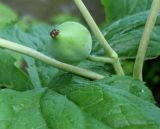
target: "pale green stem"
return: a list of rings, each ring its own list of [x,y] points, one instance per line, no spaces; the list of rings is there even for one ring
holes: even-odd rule
[[[124,75],[124,73],[122,67],[119,61],[117,53],[112,49],[104,37],[102,33],[92,17],[88,10],[85,6],[83,2],[81,1],[83,0],[74,0],[75,3],[84,17],[91,29],[94,34],[99,41],[102,47],[104,48],[105,52],[109,54],[109,56],[118,61],[119,63],[116,63],[115,66],[117,70],[116,71],[118,75]]]
[[[88,70],[81,68],[71,65],[64,63],[61,62],[47,56],[31,48],[26,47],[22,45],[9,41],[8,40],[0,39],[0,47],[6,48],[20,53],[24,54],[28,56],[30,56],[43,62],[57,68],[61,69],[65,71],[70,72],[74,74],[78,74],[77,75],[85,77],[91,79],[95,80],[104,78],[104,76]]]
[[[116,64],[120,62],[111,58],[103,57],[91,55],[88,57],[88,61],[89,60],[97,62],[109,63],[113,65],[114,68],[116,73],[119,75],[121,75],[120,72],[119,72],[120,70],[122,74],[123,70],[122,72],[121,70],[123,69],[119,69],[117,68],[121,68],[116,66],[121,64]]]
[[[86,59],[97,62],[109,63],[112,64],[116,61],[115,60],[111,58],[103,57],[91,55]]]
[[[143,71],[143,67],[145,56],[148,46],[151,33],[156,21],[157,15],[158,17],[158,13],[160,6],[160,0],[153,0],[152,6],[150,12],[150,14],[146,23],[143,35],[141,39],[140,44],[136,58],[136,59],[133,72],[133,76],[134,78],[139,80],[143,80],[142,71]]]
[[[122,68],[123,67],[118,67],[116,66],[121,66],[119,59],[115,60],[115,62],[113,64],[113,66],[117,74],[118,75],[120,76],[125,74],[124,73],[124,72]],[[123,73],[123,74],[122,74],[122,73]]]

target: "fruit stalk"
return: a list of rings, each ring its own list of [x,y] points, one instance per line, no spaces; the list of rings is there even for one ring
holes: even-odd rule
[[[153,28],[155,24],[158,14],[158,12],[160,8],[160,0],[153,0],[152,6],[151,7],[150,14],[146,23],[145,27],[140,43],[138,51],[135,62],[134,66],[133,75],[134,78],[142,81],[143,79],[142,73],[143,71],[143,66],[146,53],[149,43],[150,36]]]
[[[92,61],[99,62],[108,63],[113,64],[114,63],[114,59],[110,58],[97,56],[93,55],[90,55],[87,59]]]
[[[124,73],[121,65],[119,61],[118,55],[117,54],[110,46],[104,37],[102,33],[92,17],[88,10],[85,6],[83,2],[81,1],[83,0],[74,0],[75,3],[84,17],[86,21],[90,27],[90,28],[96,37],[99,41],[101,45],[104,49],[106,53],[108,53],[110,57],[114,59],[117,63],[115,63],[114,68],[116,68],[115,71],[116,71],[118,75],[124,75]]]
[[[91,55],[86,59],[97,62],[109,63],[112,64],[118,76],[119,75],[120,76],[121,75],[119,71],[122,69],[117,69],[120,68],[116,66],[118,65],[122,65],[120,64],[116,64],[121,62],[115,60],[111,58],[103,57]],[[122,73],[123,71],[120,72]]]
[[[74,74],[76,74],[80,76],[81,76],[94,80],[103,79],[104,77],[104,76],[88,70],[78,67],[64,63],[61,62],[47,56],[31,48],[29,48],[25,46],[9,41],[8,40],[0,39],[0,47],[6,48],[28,56],[30,56],[43,62],[57,68],[64,70],[68,72],[70,72]]]

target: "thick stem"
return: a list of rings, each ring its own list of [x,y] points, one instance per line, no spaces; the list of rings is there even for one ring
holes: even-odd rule
[[[81,76],[91,79],[95,80],[104,78],[104,76],[88,70],[81,68],[71,65],[64,63],[61,62],[47,56],[31,48],[26,47],[22,45],[9,41],[8,40],[0,39],[0,47],[6,48],[23,54],[30,56],[43,62],[57,68],[73,73],[78,75]]]
[[[115,67],[119,67],[121,68],[116,68],[117,74],[122,75],[124,75],[124,73],[120,63],[118,57],[117,53],[112,49],[104,37],[102,33],[95,22],[88,10],[85,6],[83,2],[81,1],[83,0],[74,0],[75,3],[81,12],[87,22],[91,29],[94,34],[99,41],[101,45],[104,49],[106,53],[108,53],[110,57],[118,61],[119,63],[116,64]],[[118,70],[121,69],[120,71]]]
[[[144,61],[146,52],[148,47],[150,36],[153,28],[156,21],[157,15],[158,17],[158,13],[160,6],[160,0],[153,0],[152,6],[150,12],[150,14],[146,23],[144,31],[142,38],[140,42],[140,44],[136,58],[136,59],[133,72],[133,77],[136,79],[143,80],[142,74]]]

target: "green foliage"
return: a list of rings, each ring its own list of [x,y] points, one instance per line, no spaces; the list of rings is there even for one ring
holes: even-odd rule
[[[52,91],[47,91],[43,89],[42,89],[38,91],[31,90],[33,91],[19,92],[11,90],[1,90],[0,93],[0,104],[1,102],[0,109],[0,128],[3,129],[31,129],[35,128],[44,129],[83,129],[84,127],[84,119],[80,110],[75,104],[69,101],[66,97]]]
[[[52,129],[54,128],[59,129],[86,129],[90,128],[101,129],[114,129],[118,128],[125,129],[132,129],[130,128],[139,129],[140,127],[143,129],[158,129],[160,126],[160,109],[155,106],[148,101],[140,98],[129,92],[124,88],[116,87],[116,81],[113,80],[117,77],[110,79],[109,83],[105,84],[103,80],[98,82],[87,81],[80,78],[75,79],[69,84],[61,84],[60,80],[52,85],[52,89],[55,91],[44,89],[38,90],[34,90],[23,92],[14,91],[5,89],[0,91],[0,115],[1,123],[0,125],[2,129],[11,129],[24,128],[29,129],[33,128]],[[144,87],[142,83],[139,83],[133,80],[126,77],[125,80],[131,83],[135,83],[135,88],[140,86]],[[114,85],[107,85],[113,83],[114,81]]]
[[[36,49],[36,44],[33,43],[37,43],[34,41],[40,41],[38,40],[32,36],[27,34],[28,33],[23,32],[17,25],[13,24],[14,25],[10,25],[0,30],[0,37],[6,39],[13,41],[17,43],[19,43],[26,46],[31,47],[35,49]],[[25,56],[23,56],[23,57],[25,61],[27,66],[26,69],[35,88],[36,87],[40,87],[40,81],[37,71],[35,64],[35,60],[33,58]],[[30,41],[32,40],[33,42]]]
[[[91,81],[75,76],[71,75],[73,74],[68,74],[67,73],[63,74],[59,74],[56,76],[55,77],[48,86],[48,87],[52,88],[54,83],[54,87],[61,87],[61,85],[79,84],[83,84],[84,85],[88,84],[95,85],[95,84],[100,85],[105,85],[113,87],[124,90],[136,96],[141,98],[142,99],[146,100],[152,103],[154,103],[154,99],[151,92],[144,84],[144,83],[133,79],[133,78],[127,76],[121,77],[117,76],[107,77],[101,80],[97,81]]]
[[[61,95],[57,93],[52,91],[48,91],[41,99],[40,105],[41,103],[41,109],[42,113],[45,118],[47,122],[46,122],[49,128],[54,129],[83,129],[85,128],[85,124],[84,117],[81,111],[74,103],[69,100],[64,96]]]
[[[39,100],[43,94],[44,90],[35,92],[34,91],[20,92],[6,89],[0,91],[0,111],[1,113],[0,118],[0,128],[3,129],[20,129],[24,128],[25,129],[38,128],[43,129],[47,129],[47,127],[44,120],[39,108]]]
[[[103,32],[104,35],[110,44],[113,49],[118,53],[121,58],[126,58],[124,59],[131,58],[135,58],[139,44],[144,28],[148,15],[148,11],[146,11],[144,12],[135,14],[118,20],[114,22],[105,28]],[[159,13],[156,24],[153,30],[151,35],[150,42],[147,52],[146,59],[148,56],[148,58],[160,55],[160,37],[159,39],[160,31],[160,13]],[[94,49],[95,52],[96,50],[96,53],[101,53],[103,52],[100,46],[96,42]]]
[[[150,9],[152,1],[153,0],[102,0],[102,1],[106,15],[106,19],[108,23],[110,23],[123,17],[135,14],[139,12],[140,12]]]
[[[144,83],[133,79],[133,78],[125,76],[123,77],[116,76],[112,76],[112,77],[105,79],[104,79],[101,81],[100,82],[101,84],[103,80],[104,85],[105,84],[111,85],[117,87],[115,88],[120,88],[133,94],[141,98],[150,102],[154,103],[154,99],[151,92],[144,84]]]
[[[15,22],[17,19],[17,14],[11,9],[5,5],[1,3],[0,4],[0,28],[3,27],[8,24]]]
[[[114,82],[113,86],[108,84],[108,85],[103,82],[103,80],[98,82],[92,82],[81,79],[77,79],[73,78],[73,80],[69,82],[70,84],[66,82],[68,77],[66,75],[66,78],[61,76],[61,77],[54,82],[52,86],[54,90],[66,96],[71,100],[75,102],[81,109],[89,115],[91,116],[114,129],[115,128],[129,129],[133,128],[137,129],[141,127],[142,128],[151,129],[158,128],[159,121],[154,121],[153,123],[153,119],[158,120],[158,115],[154,114],[154,111],[158,111],[159,113],[159,109],[154,106],[153,107],[152,108],[151,103],[145,100],[135,96],[134,93],[138,94],[140,85],[144,88],[143,84],[137,82],[132,79],[128,78],[127,77],[123,79],[123,78],[118,81],[117,77],[111,79],[107,78],[105,80],[109,79],[114,81],[110,81],[110,84]],[[123,87],[122,86],[118,86],[118,83],[125,80]],[[148,91],[144,94],[152,95]],[[135,92],[134,87],[138,91],[138,92]],[[131,89],[129,93],[127,89]],[[127,82],[128,84],[130,83],[131,84],[127,86]],[[157,109],[152,109],[154,107]],[[132,84],[134,83],[135,85]],[[145,89],[144,92],[146,91]]]
[[[78,65],[80,67],[91,70],[92,71],[99,73],[103,75],[108,76],[113,75],[115,72],[111,65],[109,64],[98,62],[94,62],[87,60],[83,60],[85,61],[81,61]]]
[[[71,15],[72,14],[66,13],[62,13],[64,14],[60,14],[51,18],[51,22],[54,24],[59,24],[67,21],[71,21],[80,22],[81,21],[79,17]]]
[[[13,24],[13,25],[8,26],[3,29],[0,30],[0,37],[6,39],[10,40],[23,45],[30,47],[39,51],[47,55],[48,53],[46,50],[46,45],[47,47],[48,40],[44,40],[46,39],[50,39],[49,32],[51,31],[52,27],[52,26],[42,24],[42,25],[37,24],[39,25],[34,26],[28,30],[28,33],[24,32],[17,24]],[[58,71],[58,70],[45,64],[26,56],[23,56],[27,66],[26,69],[32,82],[34,86],[35,87],[39,87],[42,85],[47,85],[50,81]]]
[[[0,129],[141,129],[160,129],[160,109],[155,106],[155,102],[151,92],[144,83],[127,76],[120,77],[118,76],[113,76],[114,72],[110,66],[105,63],[99,63],[86,60],[79,63],[78,66],[91,70],[104,75],[104,79],[96,81],[86,79],[57,69],[49,66],[30,57],[23,55],[4,49],[0,49]],[[136,53],[139,41],[143,31],[148,14],[148,12],[143,10],[150,8],[150,1],[135,1],[131,4],[131,0],[119,0],[115,1],[103,0],[105,7],[112,7],[107,10],[111,13],[109,21],[117,20],[104,28],[104,34],[113,48],[117,51],[121,58],[135,58]],[[16,24],[11,22],[18,20],[16,14],[12,12],[5,14],[3,10],[3,13],[6,18],[2,21],[0,16],[0,37],[23,45],[34,49],[48,56],[50,56],[47,50],[48,44],[51,40],[50,33],[56,26],[45,24],[33,24],[28,26],[27,22],[20,23],[19,20]],[[158,56],[160,55],[160,40],[159,36],[160,32],[160,14],[151,36],[150,45],[147,53],[147,57]],[[93,51],[93,53],[99,54],[103,54],[103,50],[99,46],[95,40]],[[0,15],[1,17],[2,8],[0,4]],[[119,9],[114,5],[120,5]],[[123,17],[131,14],[135,14],[131,16]],[[107,2],[111,2],[109,6],[108,6]],[[113,14],[111,8],[115,10]],[[130,72],[130,67],[126,70]],[[121,15],[119,13],[121,9]]]
[[[0,87],[5,87],[14,89],[23,91],[24,90],[32,89],[33,87],[33,86],[30,80],[24,71],[22,71],[23,67],[22,65],[20,66],[18,66],[18,61],[20,60],[16,60],[13,52],[11,53],[10,53],[5,50],[1,50],[0,53],[0,68],[1,66],[0,71]]]
[[[42,24],[42,21],[40,21],[30,16],[23,16],[20,20],[19,18],[18,24],[24,31],[28,31],[28,29],[29,29],[33,26],[38,24]]]

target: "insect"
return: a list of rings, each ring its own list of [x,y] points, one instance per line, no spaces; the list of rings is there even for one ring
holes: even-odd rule
[[[52,38],[56,38],[56,37],[59,33],[61,31],[57,29],[53,29],[50,33],[50,35]]]

